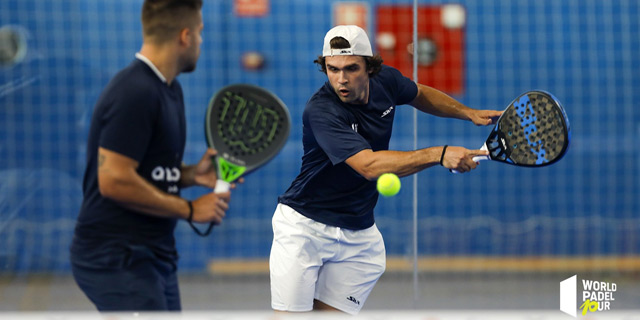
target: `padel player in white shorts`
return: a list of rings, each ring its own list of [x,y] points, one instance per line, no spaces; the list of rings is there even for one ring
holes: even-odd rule
[[[440,91],[414,82],[392,67],[383,65],[380,55],[373,55],[369,39],[364,30],[356,26],[336,26],[326,34],[322,54],[315,60],[329,80],[308,100],[303,113],[303,141],[304,153],[300,172],[291,185],[278,199],[279,203],[273,217],[274,236],[270,258],[272,308],[281,311],[340,310],[354,315],[359,312],[385,268],[385,250],[383,240],[374,222],[374,210],[378,197],[375,180],[387,171],[405,177],[438,164],[464,173],[477,167],[472,156],[487,155],[487,151],[451,146],[447,148],[439,146],[410,151],[388,151],[396,107],[407,103],[421,111],[442,117],[455,118],[470,121],[477,125],[490,125],[501,115],[500,111],[471,109]]]

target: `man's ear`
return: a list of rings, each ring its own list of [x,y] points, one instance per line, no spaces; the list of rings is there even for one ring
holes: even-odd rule
[[[179,40],[181,45],[189,45],[191,41],[191,37],[190,36],[191,31],[189,28],[185,28],[181,30],[179,36]]]
[[[373,73],[373,66],[372,68],[368,62],[367,62],[366,58],[363,57],[365,61],[365,67],[369,76],[370,75]]]

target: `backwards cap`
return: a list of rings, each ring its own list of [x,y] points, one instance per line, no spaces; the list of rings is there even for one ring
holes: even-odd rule
[[[353,25],[340,25],[329,30],[325,36],[322,56],[348,55],[369,56],[373,56],[371,45],[368,37],[365,31],[360,27]],[[350,48],[338,49],[332,49],[329,42],[336,37],[342,37],[348,41],[351,46]]]

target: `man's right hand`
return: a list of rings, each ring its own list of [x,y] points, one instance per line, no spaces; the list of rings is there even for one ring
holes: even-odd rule
[[[193,212],[193,216],[192,221],[199,223],[205,223],[212,222],[215,224],[220,224],[225,216],[228,209],[231,195],[230,191],[220,193],[208,193],[193,201],[192,200]]]
[[[485,156],[489,154],[489,152],[485,150],[479,150],[481,149],[473,150],[467,149],[463,147],[448,146],[445,153],[443,161],[443,166],[449,169],[454,170],[460,173],[466,172],[472,170],[476,168],[478,164],[471,159],[476,156]]]

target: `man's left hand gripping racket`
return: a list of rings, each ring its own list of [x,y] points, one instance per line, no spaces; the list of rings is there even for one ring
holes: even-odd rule
[[[475,156],[472,161],[491,160],[518,166],[537,167],[549,165],[561,159],[568,149],[571,135],[569,120],[560,102],[550,93],[538,90],[526,92],[516,98],[504,111],[481,149],[489,151],[489,156]],[[454,173],[458,171],[450,170]]]
[[[278,154],[287,141],[291,126],[290,114],[285,104],[276,96],[263,88],[246,84],[234,84],[221,89],[210,100],[205,119],[205,134],[209,147],[217,150],[216,162],[218,179],[214,191],[220,193],[228,191],[231,183],[264,165]],[[209,233],[214,223],[212,223],[205,234]],[[198,230],[194,228],[199,235]]]

